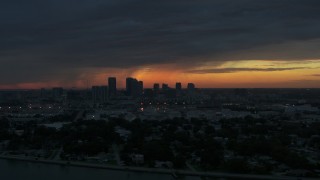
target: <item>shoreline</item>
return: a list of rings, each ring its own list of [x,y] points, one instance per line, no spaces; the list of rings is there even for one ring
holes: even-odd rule
[[[141,172],[154,173],[167,174],[171,174],[172,172],[171,170],[161,169],[144,168],[140,167],[116,166],[118,165],[102,165],[96,164],[86,163],[71,161],[53,160],[37,159],[31,158],[27,158],[15,156],[0,155],[0,159],[9,160],[23,161],[28,162],[35,163],[50,164],[54,165],[80,167],[98,169],[105,169],[121,171],[128,171]]]
[[[183,170],[158,169],[152,168],[137,167],[127,166],[105,165],[94,164],[77,162],[50,160],[38,159],[34,159],[15,156],[0,155],[0,159],[7,160],[23,161],[27,162],[36,163],[48,164],[64,166],[77,167],[89,168],[96,169],[105,169],[119,171],[128,171],[142,173],[165,174],[171,175],[176,178],[182,176],[210,177],[215,178],[222,178],[245,179],[251,179],[272,180],[298,180],[296,179],[303,180],[316,180],[317,178],[292,177],[288,176],[263,175],[245,174],[221,173],[223,172],[198,172]]]

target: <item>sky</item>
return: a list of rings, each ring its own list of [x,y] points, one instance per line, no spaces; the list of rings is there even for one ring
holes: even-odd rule
[[[30,89],[60,86],[82,88],[94,85],[105,85],[108,75],[117,77],[119,87],[124,87],[125,78],[130,76],[143,80],[146,87],[151,87],[153,83],[168,83],[171,87],[177,82],[182,82],[184,87],[189,82],[195,83],[197,87],[206,88],[320,88],[320,0],[162,0],[156,1],[141,0],[0,0],[0,89],[13,89],[17,88]]]

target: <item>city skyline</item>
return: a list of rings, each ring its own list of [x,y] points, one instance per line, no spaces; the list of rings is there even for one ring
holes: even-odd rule
[[[0,166],[2,179],[66,180],[73,179],[116,180],[179,179],[302,179],[309,180],[320,179],[320,0],[101,0],[0,0]]]
[[[316,0],[293,0],[271,1],[242,0],[182,1],[177,0],[169,1],[152,2],[145,0],[126,0],[122,2],[111,0],[106,1],[100,0],[91,1],[87,0],[81,0],[75,3],[71,1],[51,0],[39,3],[34,1],[29,2],[19,0],[1,2],[0,7],[1,16],[0,21],[2,28],[0,35],[0,89],[38,89],[44,87],[84,88],[105,83],[105,77],[115,76],[119,78],[119,87],[124,88],[126,77],[134,77],[143,81],[145,87],[152,87],[154,83],[168,83],[172,88],[178,81],[184,84],[191,82],[195,83],[200,88],[320,88],[320,54],[318,49],[320,42],[319,30],[320,18],[319,11],[320,2]]]

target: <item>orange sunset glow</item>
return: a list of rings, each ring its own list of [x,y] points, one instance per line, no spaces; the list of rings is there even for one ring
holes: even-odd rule
[[[73,82],[53,81],[33,83],[24,83],[12,85],[2,85],[0,88],[5,89],[13,89],[17,88],[22,89],[35,89],[43,87],[53,87],[62,86],[70,88],[86,88],[95,85],[106,85],[107,83],[106,78],[112,76],[117,77],[119,83],[119,88],[125,88],[125,77],[134,77],[140,80],[144,81],[144,86],[148,88],[152,87],[154,83],[166,83],[173,88],[176,82],[181,82],[184,88],[188,82],[193,82],[200,88],[233,88],[237,87],[248,88],[301,88],[305,87],[312,88],[320,88],[320,77],[318,72],[320,72],[320,63],[316,60],[306,60],[303,64],[298,62],[287,63],[287,61],[280,61],[252,60],[248,61],[232,61],[223,63],[219,65],[206,65],[195,68],[189,67],[186,69],[180,69],[176,66],[172,65],[152,65],[135,68],[123,69],[110,68],[104,69],[86,69],[77,80]],[[211,70],[213,72],[206,72]]]

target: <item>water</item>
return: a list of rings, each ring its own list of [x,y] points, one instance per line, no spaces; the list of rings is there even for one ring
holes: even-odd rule
[[[30,180],[28,179],[36,180],[74,180],[72,179],[81,180],[138,180],[167,180],[174,179],[171,175],[163,174],[146,173],[136,172],[117,171],[113,170],[99,169],[87,168],[57,165],[49,164],[35,163],[22,161],[10,160],[4,160],[0,159],[0,180]],[[201,178],[193,177],[186,177],[182,179],[189,180],[197,180]]]

